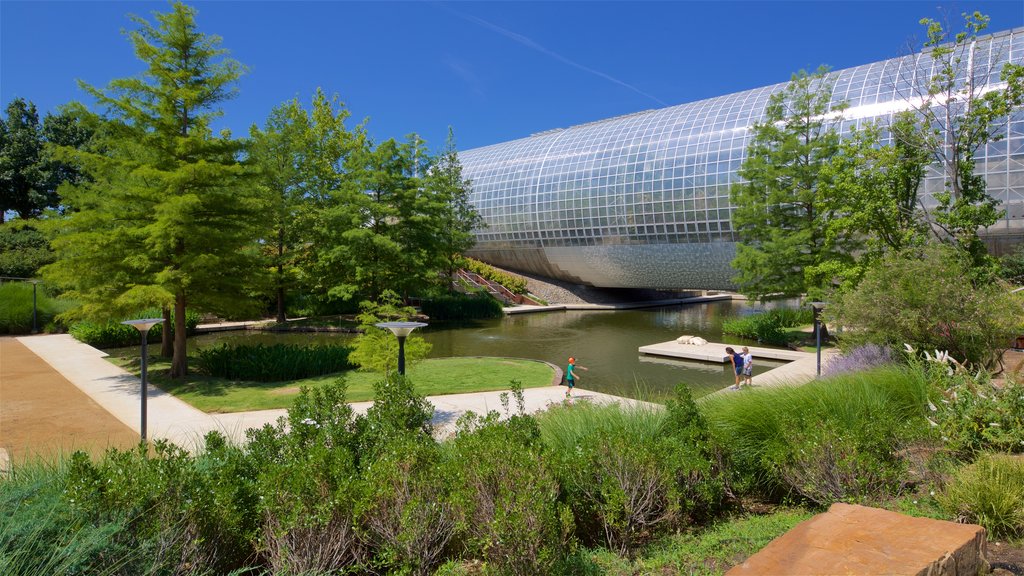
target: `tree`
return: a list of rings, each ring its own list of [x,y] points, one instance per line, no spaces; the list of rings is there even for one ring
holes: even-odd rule
[[[209,122],[220,113],[217,105],[232,96],[243,67],[226,57],[219,38],[197,31],[194,8],[175,2],[168,13],[155,13],[156,25],[134,16],[138,29],[128,34],[137,55],[148,67],[139,77],[113,80],[105,90],[82,84],[105,110],[102,141],[97,153],[63,149],[64,153],[77,160],[91,179],[68,189],[69,215],[53,224],[58,261],[43,271],[53,280],[70,287],[73,296],[83,301],[82,315],[107,316],[154,305],[174,309],[174,339],[171,377],[184,377],[187,371],[185,312],[187,305],[222,314],[236,312],[250,301],[243,297],[245,281],[257,272],[256,224],[264,208],[236,158],[241,146],[226,133],[214,137]]]
[[[385,290],[394,290],[404,295],[430,281],[431,272],[436,274],[434,255],[429,246],[437,222],[429,193],[423,184],[430,158],[424,149],[423,141],[412,135],[405,144],[391,139],[374,146],[362,129],[354,134],[349,154],[344,158],[343,175],[339,177],[339,186],[324,198],[316,222],[317,271],[320,284],[331,298],[349,299],[358,294],[375,302]]]
[[[46,114],[41,125],[35,104],[18,97],[7,105],[6,118],[0,118],[0,223],[4,222],[5,213],[12,210],[22,219],[38,218],[45,209],[57,207],[60,202],[58,187],[65,182],[77,182],[82,176],[75,166],[57,159],[52,152],[53,146],[86,147],[92,137],[93,129],[79,117],[80,110],[74,106],[64,106],[57,115]]]
[[[46,180],[43,165],[43,143],[38,114],[35,105],[21,98],[17,98],[8,104],[5,119],[0,119],[0,223],[4,223],[4,214],[9,211],[15,212],[22,218],[30,218],[52,203],[51,198],[43,186]]]
[[[314,97],[312,114],[308,114],[296,99],[285,103],[273,110],[263,130],[253,127],[250,133],[249,156],[258,173],[258,185],[268,201],[271,210],[265,233],[264,243],[273,272],[273,288],[275,293],[277,322],[286,320],[286,291],[294,285],[309,251],[308,230],[313,202],[337,184],[337,167],[348,152],[350,137],[343,124],[349,113],[343,107],[335,114],[336,99],[330,99],[319,89]]]
[[[836,261],[824,261],[812,268],[809,274],[812,285],[821,286],[838,283],[841,289],[851,288],[859,282],[864,272],[884,254],[923,244],[928,238],[928,229],[919,209],[919,191],[930,158],[907,131],[913,131],[913,118],[901,113],[889,127],[889,132],[899,134],[890,145],[882,145],[883,129],[877,124],[869,124],[860,129],[855,128],[841,143],[837,152],[822,169],[822,182],[819,199],[828,217],[823,223],[826,238],[831,239],[852,235],[858,241],[847,244],[853,251]]]
[[[841,119],[836,114],[846,107],[842,104],[831,104],[832,82],[824,67],[812,74],[802,71],[795,75],[783,91],[772,95],[766,108],[764,120],[754,125],[746,159],[738,172],[744,181],[732,187],[731,198],[734,206],[733,223],[740,239],[732,266],[739,272],[736,281],[744,293],[761,299],[769,295],[792,296],[804,294],[814,287],[807,282],[815,266],[823,263],[848,260],[856,239],[852,234],[826,234],[825,223],[829,220],[828,205],[821,200],[822,189],[828,185],[823,170],[839,149],[840,138],[836,128]]]
[[[1024,66],[1008,61],[999,72],[992,69],[997,58],[973,58],[976,36],[987,28],[990,18],[978,12],[963,14],[964,28],[952,38],[939,22],[925,18],[920,21],[927,29],[927,40],[924,45],[931,55],[931,74],[924,73],[907,82],[911,87],[905,99],[914,110],[914,130],[894,133],[897,138],[910,138],[910,146],[920,146],[941,169],[944,182],[944,191],[935,195],[937,206],[922,211],[940,239],[960,246],[970,254],[976,267],[991,263],[977,230],[994,224],[1000,216],[997,201],[986,193],[984,178],[975,173],[976,155],[984,145],[1002,138],[1009,113],[1024,104]],[[996,86],[989,80],[997,75],[1006,87]]]
[[[443,260],[443,266],[448,278],[453,278],[458,265],[459,256],[474,245],[475,241],[473,230],[484,226],[484,220],[469,201],[471,190],[471,182],[462,176],[462,166],[458,158],[453,131],[450,127],[444,150],[435,160],[431,168],[427,182],[428,188],[445,204],[443,212],[437,221],[438,225],[436,238],[440,256]],[[452,285],[449,281],[450,291]]]

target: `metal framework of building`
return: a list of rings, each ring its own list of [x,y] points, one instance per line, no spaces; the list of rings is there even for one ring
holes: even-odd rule
[[[714,98],[540,133],[521,139],[460,152],[465,177],[472,181],[471,200],[487,224],[475,232],[477,243],[470,255],[497,266],[593,286],[672,289],[732,289],[737,236],[731,221],[730,187],[739,180],[737,173],[746,156],[752,126],[763,118],[770,95],[786,90],[783,83]],[[847,104],[839,130],[844,134],[867,122],[890,120],[895,112],[908,109],[923,78],[931,77],[934,65],[931,53],[920,53],[833,72],[832,105]],[[1016,111],[1005,126],[1003,138],[979,150],[976,169],[986,179],[988,193],[1000,202],[1007,215],[985,233],[990,240],[1018,239],[1024,234],[1024,111]],[[962,56],[975,72],[974,86],[1000,86],[999,70],[1005,62],[1024,63],[1024,27],[979,38]],[[920,193],[927,206],[945,185],[938,165],[929,170]]]

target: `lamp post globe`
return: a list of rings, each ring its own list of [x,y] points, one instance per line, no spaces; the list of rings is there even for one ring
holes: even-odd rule
[[[404,342],[408,335],[417,328],[424,327],[428,325],[427,323],[419,322],[401,321],[403,322],[381,322],[374,325],[379,328],[385,328],[389,330],[397,337],[399,345],[398,366],[398,372],[401,376],[405,374]]]
[[[122,324],[133,326],[140,332],[141,336],[141,425],[140,429],[141,437],[141,441],[144,443],[147,437],[147,399],[148,395],[147,384],[148,342],[148,331],[154,326],[163,322],[163,318],[150,318],[148,319],[142,319],[123,321]]]

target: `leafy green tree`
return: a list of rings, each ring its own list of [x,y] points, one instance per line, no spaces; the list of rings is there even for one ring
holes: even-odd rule
[[[762,299],[770,295],[793,296],[806,293],[813,288],[808,282],[808,273],[821,263],[847,260],[856,240],[852,234],[827,234],[825,224],[832,216],[822,198],[822,191],[827,185],[823,169],[839,151],[838,115],[846,105],[831,103],[833,81],[824,67],[812,74],[802,71],[794,76],[784,91],[772,95],[766,108],[764,120],[753,125],[747,158],[738,172],[744,181],[732,187],[731,198],[734,206],[733,223],[740,239],[732,266],[739,272],[735,279],[743,293]]]
[[[110,316],[154,305],[174,309],[174,339],[171,377],[182,377],[187,373],[186,306],[223,314],[237,313],[250,302],[243,297],[247,279],[259,270],[256,245],[257,222],[266,212],[237,157],[241,145],[227,134],[212,135],[209,122],[220,113],[218,105],[235,94],[234,84],[244,70],[237,62],[226,57],[219,38],[197,31],[194,8],[175,2],[168,13],[155,13],[156,25],[134,16],[138,29],[128,34],[137,55],[148,67],[140,76],[114,80],[105,90],[82,84],[106,111],[99,152],[61,149],[81,165],[91,179],[68,189],[69,215],[54,223],[54,246],[60,259],[43,272],[50,279],[71,288],[72,294],[84,303],[80,313],[87,316]]]
[[[453,131],[450,127],[444,151],[434,160],[427,182],[428,186],[441,202],[445,204],[442,214],[436,221],[438,225],[436,238],[440,256],[443,260],[444,269],[448,278],[452,278],[459,265],[459,256],[474,245],[475,241],[473,230],[484,226],[484,220],[469,201],[471,190],[471,182],[462,176],[462,166],[458,158]],[[449,282],[450,290],[453,285]]]
[[[58,207],[60,200],[57,188],[64,182],[76,183],[82,176],[73,164],[58,160],[51,152],[51,146],[65,146],[80,148],[86,146],[92,137],[92,128],[83,122],[75,106],[65,106],[57,115],[47,114],[41,123],[34,103],[17,97],[7,105],[6,118],[0,118],[0,223],[4,222],[6,212],[13,211],[22,219],[35,218],[48,208]]]
[[[822,169],[823,179],[827,184],[821,188],[820,200],[829,216],[823,223],[826,237],[830,239],[853,235],[856,241],[848,244],[853,250],[838,260],[821,262],[810,270],[809,277],[812,285],[822,286],[839,281],[841,290],[855,286],[867,269],[884,254],[923,244],[928,239],[929,231],[919,207],[919,191],[930,158],[913,137],[913,117],[901,113],[889,127],[889,131],[898,135],[890,145],[882,145],[884,131],[878,124],[869,124],[853,131],[841,143],[837,152]]]
[[[351,138],[343,123],[350,113],[342,107],[335,113],[336,99],[330,99],[319,89],[314,98],[312,111],[308,113],[296,99],[274,108],[262,131],[254,126],[250,132],[249,156],[258,173],[258,186],[269,202],[271,212],[265,232],[264,244],[272,271],[273,289],[275,293],[277,321],[282,322],[286,319],[286,291],[297,283],[311,249],[308,230],[316,200],[337,187],[340,175],[336,169],[347,154]]]
[[[36,106],[22,98],[17,98],[8,104],[5,118],[0,120],[0,223],[4,222],[4,214],[9,211],[15,212],[22,218],[29,218],[37,215],[44,208],[52,204],[52,197],[45,188],[46,179],[44,166],[42,133]]]
[[[896,137],[909,136],[911,146],[920,146],[941,169],[944,181],[944,191],[935,195],[938,205],[923,213],[941,240],[958,245],[968,251],[977,267],[990,264],[986,249],[979,237],[978,230],[993,224],[1001,217],[998,202],[987,193],[985,179],[975,172],[977,154],[986,144],[1003,138],[1007,116],[1024,103],[1024,65],[1008,62],[999,70],[994,70],[989,58],[974,58],[972,54],[976,37],[987,28],[990,18],[978,12],[963,14],[964,28],[952,37],[939,22],[925,18],[920,21],[927,28],[927,40],[924,45],[932,59],[931,75],[924,74],[918,77],[906,99],[913,108],[915,120],[914,130],[894,133]],[[997,75],[1006,87],[995,86],[988,80]]]
[[[395,290],[406,295],[413,287],[422,286],[431,269],[430,252],[424,243],[429,236],[426,232],[433,229],[432,213],[424,207],[425,193],[422,176],[426,174],[429,158],[423,147],[423,142],[414,136],[404,144],[391,139],[374,146],[363,130],[354,133],[351,150],[345,158],[338,188],[327,192],[318,215],[316,226],[317,263],[319,282],[330,298],[349,299],[358,294],[375,301],[386,290]]]

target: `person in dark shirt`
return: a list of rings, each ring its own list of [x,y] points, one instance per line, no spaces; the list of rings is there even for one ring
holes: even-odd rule
[[[737,352],[731,347],[726,347],[725,351],[729,356],[730,361],[732,365],[734,377],[734,385],[729,388],[738,391],[740,384],[743,374],[744,360],[742,354]]]

